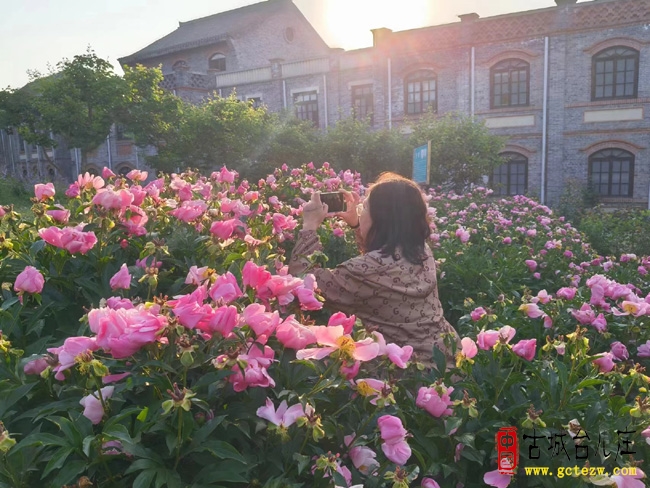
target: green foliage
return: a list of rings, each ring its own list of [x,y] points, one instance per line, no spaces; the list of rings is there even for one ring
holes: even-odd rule
[[[409,137],[411,149],[431,141],[431,185],[441,186],[444,190],[454,190],[460,194],[472,184],[482,182],[481,178],[485,175],[489,175],[493,169],[505,161],[498,155],[503,149],[505,142],[504,138],[491,134],[483,122],[461,113],[447,114],[441,116],[428,112],[412,125],[412,132]]]
[[[239,101],[234,93],[225,98],[217,96],[199,105],[184,104],[182,114],[177,127],[164,138],[164,143],[158,146],[158,155],[151,159],[154,166],[163,169],[185,168],[191,165],[207,171],[224,165],[235,168],[240,168],[244,165],[250,165],[255,159],[255,155],[263,148],[270,127],[269,116],[264,108],[255,108],[252,104]]]
[[[14,205],[15,210],[20,213],[28,211],[31,206],[30,199],[32,195],[25,186],[24,182],[8,177],[10,178],[0,178],[0,206],[7,206]]]
[[[367,120],[358,120],[351,117],[341,120],[324,134],[321,144],[321,156],[335,167],[341,169],[348,168],[353,169],[363,174],[366,182],[372,182],[381,172],[392,171],[408,177],[411,173],[411,157],[412,151],[407,140],[398,129],[389,129],[373,130]]]
[[[580,180],[570,178],[565,180],[564,185],[564,189],[556,209],[559,214],[564,216],[575,225],[579,225],[582,218],[586,212],[597,204],[597,195],[591,187]]]
[[[578,226],[579,230],[583,232],[596,250],[601,254],[611,256],[620,256],[627,253],[641,255],[650,255],[650,210],[636,209],[617,210],[607,209],[600,205],[590,210],[585,211]]]

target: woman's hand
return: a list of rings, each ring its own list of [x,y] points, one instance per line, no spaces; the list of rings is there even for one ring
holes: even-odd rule
[[[303,211],[303,230],[317,230],[324,220],[327,215],[327,205],[322,203],[320,199],[320,192],[313,192],[310,201],[303,205],[302,209]]]
[[[335,213],[335,215],[343,220],[351,227],[356,228],[359,224],[359,218],[357,212],[357,206],[360,200],[360,196],[355,192],[351,192],[344,190],[340,190],[343,194],[346,205],[346,211],[340,212]]]

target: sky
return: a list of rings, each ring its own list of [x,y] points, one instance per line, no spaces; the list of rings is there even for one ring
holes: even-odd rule
[[[256,0],[105,0],[0,0],[0,45],[4,46],[0,61],[0,90],[9,86],[17,88],[29,81],[28,70],[48,73],[48,66],[55,66],[59,61],[85,52],[89,46],[101,57],[110,61],[120,73],[118,58],[131,54],[176,29],[179,21],[187,21],[259,2]],[[395,31],[459,21],[457,15],[474,12],[483,17],[556,6],[554,0],[292,0],[329,46],[352,49],[370,46],[372,42],[371,28],[389,27]]]

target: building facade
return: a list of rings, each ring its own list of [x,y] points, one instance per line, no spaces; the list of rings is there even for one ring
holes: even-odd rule
[[[594,0],[577,4],[575,0],[557,0],[555,7],[486,18],[474,14],[460,15],[460,22],[399,32],[383,28],[373,30],[373,47],[349,51],[328,48],[291,0],[271,0],[178,25],[179,29],[119,62],[126,65],[162,66],[165,88],[194,103],[218,93],[224,97],[235,90],[239,98],[265,104],[272,111],[288,110],[324,129],[346,116],[370,117],[374,127],[400,127],[407,133],[409,124],[429,109],[438,114],[461,112],[480,118],[496,134],[509,137],[504,153],[508,161],[489,177],[500,194],[528,193],[553,206],[572,186],[590,184],[602,202],[623,206],[649,206],[650,182],[650,0]],[[133,146],[131,154],[113,133],[110,150],[99,148],[90,165],[119,164],[128,169],[143,161]]]

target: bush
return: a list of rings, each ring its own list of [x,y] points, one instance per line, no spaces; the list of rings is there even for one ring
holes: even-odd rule
[[[650,255],[650,211],[637,209],[610,210],[600,206],[585,212],[578,227],[584,233],[591,244],[600,254],[616,256],[627,253],[631,253],[639,255]]]
[[[650,258],[625,255],[613,260],[597,256],[572,226],[535,201],[524,197],[494,200],[481,188],[470,195],[431,194],[432,245],[440,266],[440,296],[464,337],[455,368],[448,369],[441,351],[432,351],[437,369],[425,369],[406,347],[386,346],[378,333],[368,331],[351,317],[322,310],[312,280],[289,276],[283,263],[291,248],[298,205],[312,189],[360,189],[358,175],[308,165],[297,169],[282,168],[253,186],[225,168],[206,177],[192,171],[140,184],[146,176],[135,170],[127,178],[82,176],[58,201],[42,194],[30,220],[5,211],[0,222],[0,280],[3,284],[0,311],[0,486],[214,487],[447,486],[544,486],[635,485],[632,477],[559,476],[560,469],[584,464],[578,448],[591,446],[590,465],[607,467],[637,466],[650,455],[647,439],[650,410],[644,367],[650,366],[649,307],[643,295]],[[520,429],[520,466],[513,479],[496,471],[495,433],[507,425]],[[331,265],[352,255],[351,236],[331,220],[321,230]],[[557,475],[528,477],[522,467],[547,466]],[[540,438],[540,459],[529,458],[530,443],[521,434]],[[604,456],[605,445],[632,448],[633,455]],[[569,459],[554,453],[561,440]],[[361,346],[373,354],[361,357]]]

